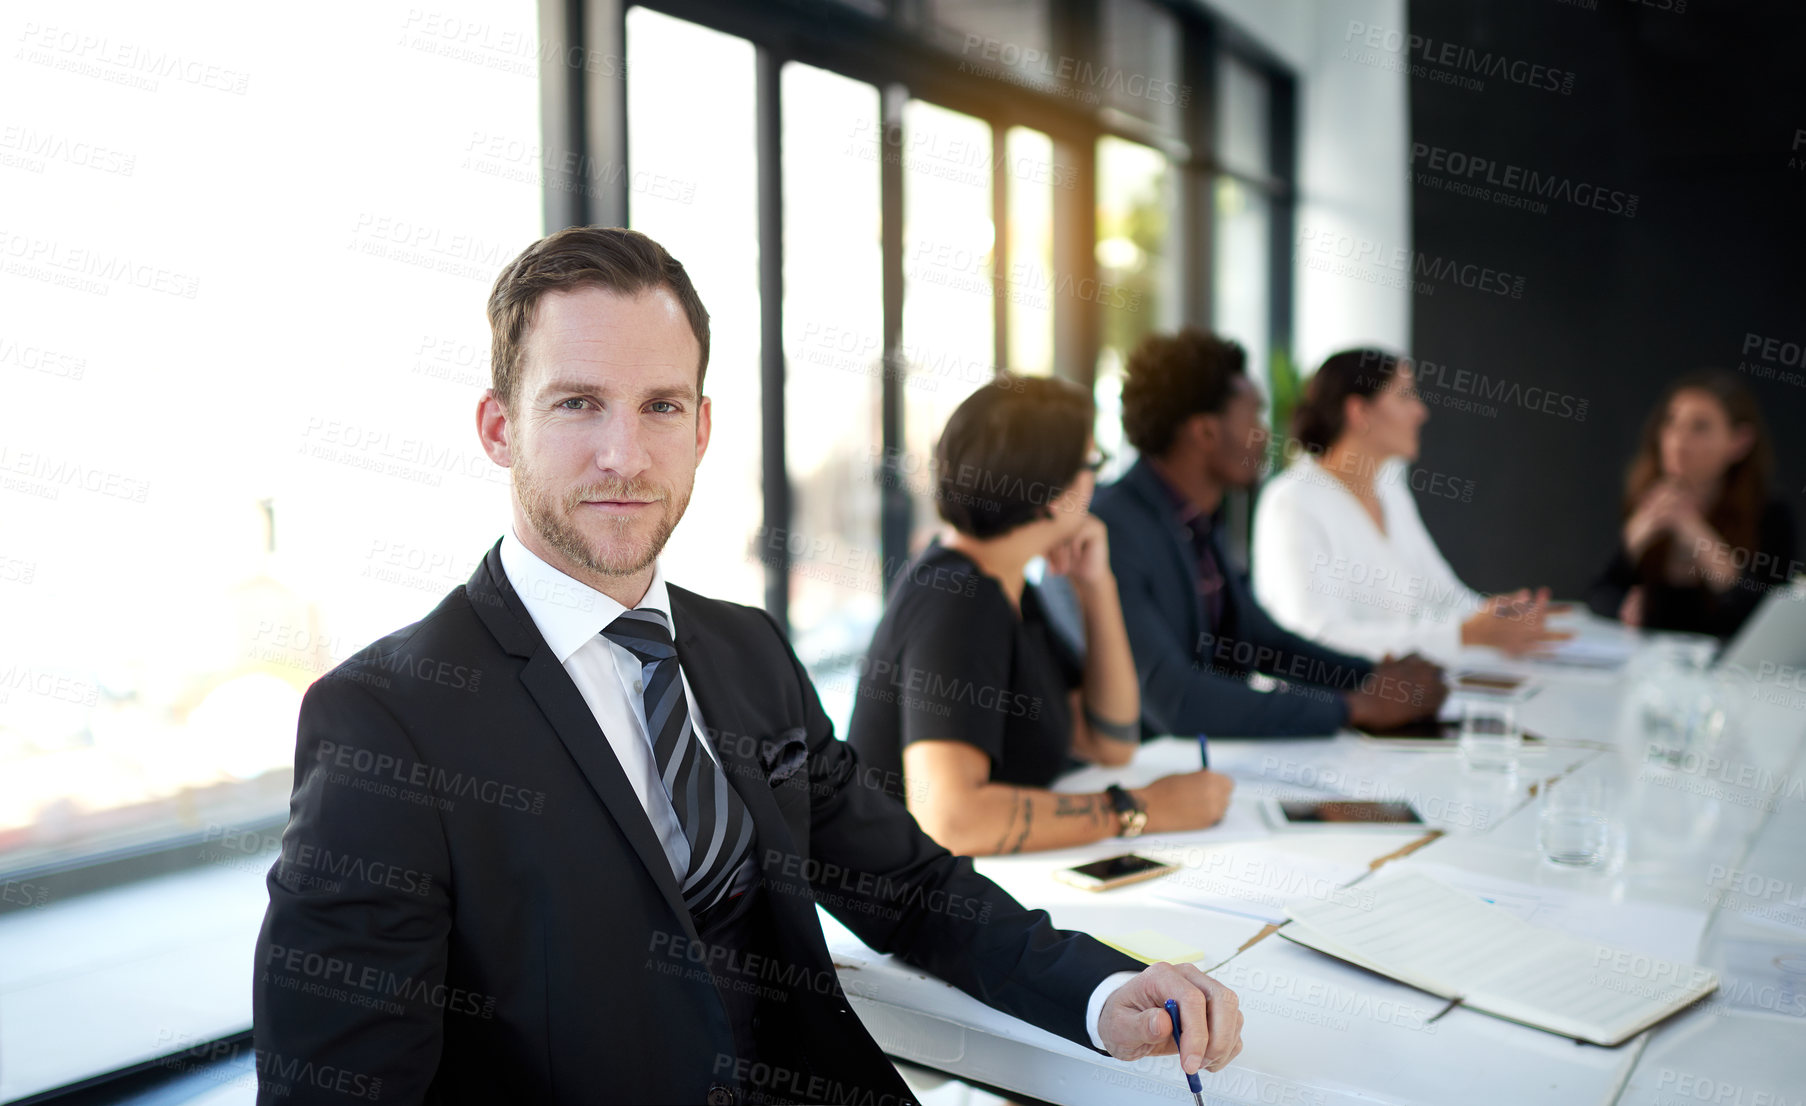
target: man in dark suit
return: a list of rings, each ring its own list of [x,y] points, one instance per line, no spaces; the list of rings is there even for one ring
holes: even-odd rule
[[[1217,520],[1226,490],[1253,485],[1263,465],[1267,434],[1260,420],[1261,398],[1245,372],[1245,355],[1240,345],[1189,327],[1176,335],[1152,335],[1131,355],[1122,395],[1124,429],[1140,456],[1121,480],[1095,494],[1092,510],[1108,525],[1111,558],[1142,689],[1143,735],[1179,733],[1242,737],[1331,734],[1344,725],[1381,730],[1434,714],[1447,694],[1439,669],[1415,655],[1377,664],[1325,648],[1280,627],[1263,611],[1228,557]],[[1254,671],[1281,679],[1281,686],[1264,692],[1247,685]]]
[[[1173,1049],[1164,999],[1181,1004],[1184,1067],[1219,1069],[1241,1048],[1235,996],[1192,966],[1142,965],[1082,934],[1058,930],[932,842],[833,732],[807,676],[775,624],[764,612],[702,597],[665,581],[655,558],[683,512],[710,433],[707,315],[681,265],[644,235],[612,228],[570,228],[532,245],[503,271],[490,298],[494,384],[476,413],[484,450],[513,474],[512,529],[425,619],[376,642],[314,684],[301,707],[292,808],[257,949],[254,1034],[262,1102],[522,1103],[847,1101],[902,1103],[910,1093],[850,1008],[823,941],[818,901],[875,949],[895,953],[1008,1013],[1125,1060]]]

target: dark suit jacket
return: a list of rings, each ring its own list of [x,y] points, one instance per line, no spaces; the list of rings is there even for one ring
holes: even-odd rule
[[[1371,662],[1322,647],[1277,625],[1256,602],[1247,581],[1235,571],[1218,533],[1212,532],[1213,547],[1225,581],[1223,617],[1216,636],[1207,635],[1190,536],[1175,515],[1158,473],[1142,458],[1118,482],[1097,491],[1091,508],[1108,526],[1111,563],[1140,680],[1144,734],[1206,734],[1225,737],[1330,734],[1347,719],[1341,692],[1355,687],[1372,669]],[[1248,688],[1245,677],[1254,670],[1285,679],[1288,686],[1269,693]]]
[[[741,1058],[710,969],[772,997],[758,1040],[773,1094],[811,1101],[908,1099],[907,1089],[849,1007],[830,960],[815,907],[820,901],[872,948],[897,954],[994,1006],[1089,1047],[1084,1006],[1105,975],[1142,966],[1085,935],[1059,931],[934,843],[834,735],[810,682],[774,622],[762,612],[669,587],[679,657],[728,777],[753,814],[775,948],[729,951],[701,947],[664,851],[593,715],[504,576],[498,548],[424,619],[368,647],[310,687],[301,710],[292,808],[258,944],[254,1004],[261,1102],[344,1102],[348,1095],[392,1103],[643,1103],[723,1101]]]

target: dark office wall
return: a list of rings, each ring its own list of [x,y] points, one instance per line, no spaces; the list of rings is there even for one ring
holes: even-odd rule
[[[1556,0],[1414,0],[1409,9],[1413,37],[1396,56],[1410,65],[1415,274],[1413,354],[1428,363],[1423,390],[1433,406],[1419,467],[1449,478],[1437,485],[1419,475],[1418,496],[1427,525],[1459,574],[1483,591],[1548,582],[1562,595],[1577,595],[1607,558],[1615,538],[1624,470],[1639,428],[1665,381],[1700,366],[1737,370],[1763,404],[1777,447],[1776,491],[1806,520],[1806,369],[1800,347],[1806,340],[1806,65],[1806,23],[1797,0],[1600,0],[1591,8]],[[1507,205],[1512,198],[1544,203],[1546,213]],[[1470,502],[1446,494],[1471,482]],[[1449,77],[1478,78],[1482,88],[1461,87]],[[1462,183],[1491,193],[1459,195]]]

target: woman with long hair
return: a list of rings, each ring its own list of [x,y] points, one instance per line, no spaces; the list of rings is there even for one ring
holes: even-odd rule
[[[1472,590],[1457,577],[1425,528],[1411,493],[1409,465],[1418,458],[1420,429],[1429,413],[1416,389],[1410,361],[1376,349],[1357,349],[1334,354],[1317,370],[1294,414],[1294,433],[1302,450],[1296,461],[1263,489],[1256,512],[1252,554],[1254,586],[1259,599],[1281,625],[1333,648],[1373,658],[1417,652],[1443,663],[1452,662],[1463,646],[1486,645],[1516,655],[1572,635],[1547,629],[1548,589],[1488,597]]]
[[[1770,587],[1785,585],[1794,568],[1795,538],[1793,518],[1785,503],[1771,498],[1772,446],[1756,398],[1735,374],[1710,368],[1684,376],[1668,387],[1646,422],[1626,478],[1619,549],[1586,598],[1594,612],[1648,629],[1696,632],[1726,638],[1736,632]]]

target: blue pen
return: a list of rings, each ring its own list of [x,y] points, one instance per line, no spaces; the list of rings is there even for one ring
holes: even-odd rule
[[[1176,1048],[1180,1047],[1181,1025],[1177,1001],[1169,999],[1164,1004],[1172,1023],[1172,1034]],[[1198,1074],[1186,1074],[1188,1086],[1194,1097],[1195,1106],[1203,1106],[1203,1101],[1201,1093],[1201,1082]]]

